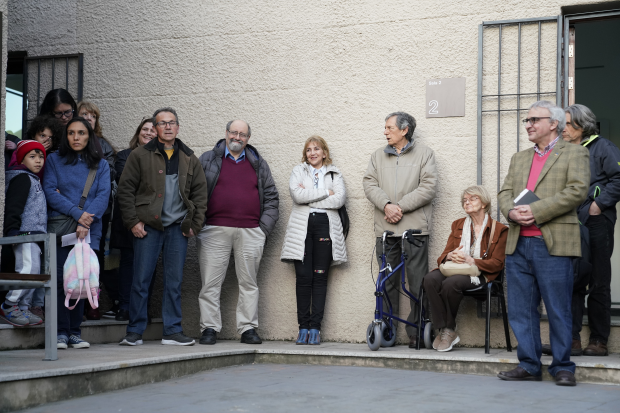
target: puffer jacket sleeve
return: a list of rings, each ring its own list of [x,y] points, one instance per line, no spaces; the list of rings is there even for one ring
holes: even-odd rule
[[[109,167],[110,179],[111,182],[115,180],[116,176],[115,163],[115,155],[114,150],[107,140],[101,137],[99,139],[103,152],[103,157],[107,162]]]
[[[327,176],[333,176],[332,189],[334,195],[329,196],[323,200],[309,203],[310,208],[329,209],[338,209],[345,204],[346,196],[346,190],[344,180],[341,173],[332,172],[328,172]]]
[[[262,160],[261,161],[259,166],[261,179],[263,179],[263,199],[262,212],[259,224],[261,229],[267,237],[272,232],[279,218],[279,195],[269,167],[266,161]]]
[[[301,188],[299,185],[303,183],[303,178],[305,165],[302,164],[295,167],[292,172],[289,182],[289,190],[291,197],[296,204],[302,205],[323,200],[329,196],[328,191],[324,189],[306,188]]]

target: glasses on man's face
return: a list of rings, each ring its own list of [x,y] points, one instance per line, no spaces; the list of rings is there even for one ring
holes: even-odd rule
[[[178,125],[178,122],[176,121],[170,121],[168,122],[162,121],[156,123],[156,126],[164,128],[167,126],[173,127],[174,126]]]
[[[463,204],[470,203],[470,204],[479,200],[479,197],[475,196],[473,196],[469,198],[463,198],[462,201]]]
[[[228,132],[231,137],[236,137],[237,135],[241,138],[243,139],[247,139],[248,137],[249,136],[245,133],[244,133],[237,131],[231,131],[229,130]]]
[[[52,112],[54,116],[54,117],[59,118],[59,119],[64,117],[69,118],[74,112],[74,110],[68,110],[66,111],[56,112]]]
[[[530,125],[535,125],[539,120],[544,119],[552,119],[549,117],[530,117],[532,118],[527,118],[522,120],[522,123],[527,126],[528,123],[532,124]]]

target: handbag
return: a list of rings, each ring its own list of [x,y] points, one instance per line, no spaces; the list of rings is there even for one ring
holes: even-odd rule
[[[57,235],[56,240],[57,244],[61,244],[61,240],[62,236],[77,232],[77,221],[72,217],[61,214],[47,219],[47,233],[54,233]],[[89,172],[78,208],[82,210],[85,204],[87,197],[95,178],[97,170],[92,168]]]
[[[455,263],[452,261],[447,261],[439,266],[440,271],[444,276],[448,277],[459,274],[462,275],[467,275],[471,277],[475,277],[480,276],[481,273],[476,264],[470,265],[466,263]],[[482,257],[482,259],[486,258],[489,251],[494,234],[496,225],[496,221],[492,219],[492,226],[488,245],[486,250]]]
[[[350,226],[350,222],[348,213],[345,204],[338,209],[338,211],[341,222],[343,230],[343,234],[345,238],[345,241],[348,236]],[[330,173],[332,176],[332,182],[334,178],[334,173],[332,170]]]

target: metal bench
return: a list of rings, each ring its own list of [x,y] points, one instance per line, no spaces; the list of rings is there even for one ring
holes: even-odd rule
[[[0,238],[0,245],[5,245],[29,243],[36,243],[43,246],[42,251],[42,260],[43,268],[40,274],[0,273],[0,290],[27,289],[45,287],[45,358],[42,360],[57,360],[57,309],[56,234],[43,234],[8,237]]]

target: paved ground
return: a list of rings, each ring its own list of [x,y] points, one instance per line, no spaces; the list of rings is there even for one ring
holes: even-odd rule
[[[309,411],[328,412],[488,412],[585,412],[589,410],[600,412],[618,412],[620,404],[620,388],[616,386],[581,384],[574,388],[557,386],[551,382],[505,382],[492,377],[372,368],[293,365],[259,364],[224,368],[164,382],[140,386],[129,389],[49,404],[21,412],[179,412],[183,413],[204,412],[305,412]]]

